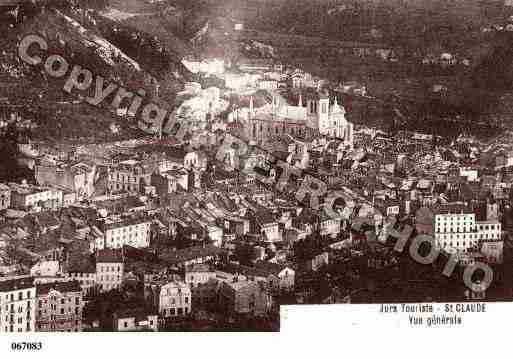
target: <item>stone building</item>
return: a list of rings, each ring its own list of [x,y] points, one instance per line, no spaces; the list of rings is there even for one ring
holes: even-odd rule
[[[137,193],[141,192],[143,186],[150,184],[150,179],[152,171],[146,168],[140,161],[132,160],[126,160],[109,167],[108,176],[108,188],[111,193],[122,192]]]
[[[273,95],[271,104],[267,104],[257,109],[254,108],[254,103],[251,97],[248,109],[234,109],[229,117],[235,121],[244,124],[245,136],[248,140],[261,144],[272,138],[277,138],[289,135],[301,138],[308,138],[318,134],[342,139],[344,145],[352,150],[354,143],[354,126],[345,117],[346,112],[343,106],[339,105],[336,96],[332,104],[328,95],[321,93],[305,93],[305,98],[301,91],[297,100],[297,105],[291,105],[282,97],[276,94]]]
[[[36,289],[33,277],[22,277],[4,280],[0,280],[0,332],[12,333],[15,332],[29,332],[35,330],[35,311]]]
[[[161,286],[158,303],[159,314],[165,318],[169,318],[182,317],[191,313],[191,290],[189,286],[183,282],[177,281],[173,281]]]
[[[39,284],[37,287],[37,300],[36,331],[49,332],[77,332],[82,330],[82,312],[84,304],[82,296],[83,296],[82,290],[78,281],[64,281],[59,282]]]
[[[271,299],[266,286],[264,282],[243,279],[236,276],[231,280],[222,282],[219,289],[218,295],[219,305],[226,314],[236,316],[242,315],[249,316],[264,316],[268,311],[271,304]]]
[[[101,250],[97,253],[96,262],[96,283],[100,291],[120,290],[122,284],[124,272],[124,262],[122,250],[118,250],[104,249],[106,250]]]

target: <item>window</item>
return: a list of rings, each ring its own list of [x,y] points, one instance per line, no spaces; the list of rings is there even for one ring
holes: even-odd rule
[[[128,327],[128,323],[126,320],[124,323],[124,328],[127,328]]]

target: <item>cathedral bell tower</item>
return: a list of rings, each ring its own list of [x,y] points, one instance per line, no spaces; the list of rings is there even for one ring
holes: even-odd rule
[[[325,95],[321,95],[320,100],[319,98],[318,118],[319,130],[321,134],[326,134],[326,131],[329,126],[329,108],[330,102],[329,97]]]

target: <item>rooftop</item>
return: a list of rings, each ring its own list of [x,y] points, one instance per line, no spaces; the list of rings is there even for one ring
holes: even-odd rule
[[[220,255],[225,253],[225,251],[213,245],[206,245],[204,246],[196,246],[178,250],[174,251],[170,251],[160,254],[160,258],[164,261],[170,264],[176,264],[183,263],[190,260],[198,258],[202,258],[211,256]]]
[[[118,319],[125,318],[135,318],[136,321],[139,322],[147,320],[147,317],[150,316],[157,315],[157,314],[150,310],[143,308],[124,308],[122,309],[118,309],[114,314]]]
[[[32,288],[35,287],[34,282],[34,278],[32,277],[22,277],[24,278],[20,278],[8,279],[4,280],[0,279],[0,292],[7,292],[16,290]]]
[[[122,263],[123,261],[123,255],[122,250],[110,249],[106,249],[98,251],[96,259],[96,263]]]
[[[51,290],[55,290],[62,293],[71,292],[80,292],[81,288],[78,281],[66,281],[62,282],[58,282],[38,284],[37,287],[37,295],[43,295],[48,294]]]

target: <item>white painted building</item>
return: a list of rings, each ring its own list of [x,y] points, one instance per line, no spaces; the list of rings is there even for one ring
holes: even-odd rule
[[[484,243],[497,242],[502,242],[501,233],[501,226],[500,222],[495,220],[489,221],[476,221],[475,214],[464,208],[451,208],[435,214],[434,223],[435,239],[438,247],[443,249],[452,248],[462,252],[478,251],[482,247]]]
[[[265,90],[277,90],[278,88],[278,81],[274,79],[263,79],[258,82],[258,84],[259,88]]]
[[[165,318],[184,316],[190,314],[191,310],[191,288],[184,282],[173,281],[162,286],[159,295],[159,314]]]
[[[0,280],[0,332],[12,333],[15,332],[26,332],[35,331],[36,288],[34,283],[34,279],[30,277],[19,277],[19,278]]]
[[[21,184],[9,184],[11,191],[11,206],[12,208],[25,210],[34,208],[42,204],[50,203],[51,207],[61,207],[63,202],[63,191],[56,189],[52,189],[30,185],[25,182]]]
[[[206,227],[208,238],[212,241],[215,246],[220,247],[221,247],[223,238],[223,229],[217,226],[209,225]]]
[[[114,330],[122,332],[125,331],[158,331],[158,315],[146,311],[142,308],[136,308],[134,309],[123,309],[115,312],[113,316],[114,320],[113,321]]]
[[[59,261],[50,261],[42,259],[35,264],[34,264],[30,270],[30,274],[33,276],[56,276],[60,270],[60,265]]]
[[[328,97],[322,97],[319,101],[319,130],[320,134],[341,138],[348,147],[353,148],[354,136],[354,129],[353,124],[347,121],[345,117],[346,112],[343,106],[340,106],[336,97],[333,105],[330,108],[330,101]]]
[[[469,182],[473,182],[477,181],[479,177],[478,174],[478,170],[474,168],[468,167],[462,167],[461,169],[460,167],[459,173],[460,177],[465,177]]]
[[[122,284],[124,272],[124,263],[121,251],[107,250],[99,251],[96,260],[96,283],[100,291],[120,290]]]
[[[144,218],[132,218],[126,219],[108,218],[103,225],[104,237],[97,237],[96,249],[113,248],[120,248],[124,245],[126,245],[138,248],[144,248],[149,246],[150,238],[150,232],[151,220]]]
[[[335,236],[340,233],[341,227],[341,220],[342,220],[341,216],[333,216],[329,215],[323,211],[321,215],[320,222],[319,221],[320,233],[322,235],[326,235]]]

